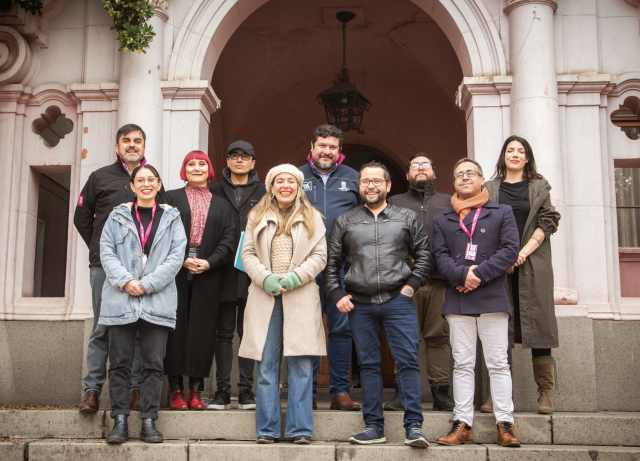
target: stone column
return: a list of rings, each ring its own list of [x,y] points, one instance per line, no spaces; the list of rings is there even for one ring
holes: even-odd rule
[[[120,74],[117,123],[118,127],[128,123],[134,123],[142,127],[147,136],[146,145],[146,159],[162,173],[163,155],[163,96],[161,88],[161,83],[163,79],[164,59],[164,41],[165,22],[168,18],[165,12],[166,8],[166,2],[151,1],[157,6],[155,15],[148,21],[156,34],[145,53],[138,54],[134,51],[122,52],[120,63]]]
[[[512,83],[510,98],[510,132],[523,137],[529,141],[536,157],[537,170],[549,181],[552,187],[551,193],[553,204],[562,215],[562,220],[558,231],[552,238],[554,265],[556,304],[577,304],[577,292],[571,289],[573,285],[569,268],[571,264],[571,253],[567,243],[568,220],[565,211],[565,177],[561,149],[557,79],[555,58],[554,29],[554,15],[558,4],[552,0],[510,0],[504,11],[508,15],[510,68]]]

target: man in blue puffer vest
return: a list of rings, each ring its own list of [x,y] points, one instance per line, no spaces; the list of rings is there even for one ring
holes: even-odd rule
[[[341,130],[331,125],[321,125],[314,131],[311,146],[311,151],[308,155],[306,164],[299,168],[304,176],[303,189],[310,201],[325,218],[326,237],[329,237],[334,220],[343,213],[359,205],[360,199],[358,183],[359,173],[342,163],[345,157],[341,152],[343,139]],[[329,409],[336,410],[361,410],[360,404],[352,401],[349,396],[350,383],[349,378],[352,350],[352,342],[348,314],[339,311],[335,305],[326,295],[323,288],[322,274],[318,274],[316,281],[319,287],[322,306],[327,315],[327,322],[329,331],[328,352],[327,352],[330,376],[329,386],[332,399]],[[314,360],[313,407],[316,410],[317,377],[319,368],[319,359],[317,356]],[[344,271],[340,270],[340,277],[344,279]]]

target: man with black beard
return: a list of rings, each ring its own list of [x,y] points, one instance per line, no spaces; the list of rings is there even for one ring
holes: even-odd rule
[[[299,168],[304,176],[302,188],[310,202],[324,217],[327,239],[330,234],[334,220],[341,214],[356,207],[360,201],[358,185],[358,172],[343,164],[345,157],[342,153],[342,131],[338,128],[327,124],[315,128],[311,143],[311,151],[307,157],[307,163]],[[323,290],[322,273],[315,278],[320,290],[322,309],[327,314],[328,338],[327,356],[330,374],[329,387],[332,399],[330,405],[331,410],[361,411],[361,405],[351,400],[349,396],[352,343],[348,315],[339,311]],[[314,357],[313,408],[316,409],[317,378],[319,369],[319,357]],[[344,271],[340,270],[340,277],[344,279]]]
[[[145,154],[146,135],[138,125],[126,124],[119,129],[116,136],[116,160],[112,164],[98,169],[91,173],[78,199],[74,215],[74,224],[78,232],[89,248],[90,268],[90,282],[92,290],[92,302],[94,317],[92,333],[89,340],[87,355],[87,374],[83,379],[85,387],[85,396],[79,408],[80,413],[98,412],[100,394],[106,378],[106,366],[109,349],[108,327],[98,324],[102,297],[102,290],[106,277],[100,258],[100,240],[103,228],[114,207],[126,202],[135,202],[135,195],[131,189],[130,174],[137,165],[146,163]],[[139,347],[137,340],[131,375],[131,409],[140,410],[140,389],[142,380]],[[164,193],[164,187],[158,192],[158,197]]]
[[[364,204],[342,214],[335,220],[328,242],[327,264],[323,274],[325,292],[341,312],[348,313],[353,338],[358,355],[363,396],[363,415],[366,427],[363,431],[350,437],[349,442],[356,444],[385,443],[382,390],[380,327],[384,326],[385,334],[397,369],[400,394],[404,408],[405,445],[425,448],[430,444],[422,432],[423,416],[420,395],[420,375],[418,365],[419,328],[412,297],[417,290],[428,282],[433,263],[427,235],[416,213],[405,208],[387,204],[386,198],[391,186],[391,177],[386,167],[379,162],[370,162],[360,169],[359,191]],[[339,273],[344,264],[346,274],[343,288]]]
[[[433,410],[450,411],[455,405],[449,394],[450,380],[450,356],[451,352],[448,323],[441,315],[446,289],[444,280],[435,266],[427,285],[420,288],[412,297],[417,316],[421,335],[426,347],[427,374],[433,398]],[[428,235],[430,248],[432,241],[433,217],[450,206],[451,195],[437,192],[435,188],[435,164],[431,158],[423,153],[417,153],[408,161],[406,176],[410,186],[406,193],[393,196],[389,200],[390,204],[410,209],[416,213]],[[383,409],[390,411],[403,411],[396,384],[396,392],[392,400]]]

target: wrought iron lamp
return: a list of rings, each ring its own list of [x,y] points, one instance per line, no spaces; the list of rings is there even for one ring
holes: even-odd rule
[[[356,131],[360,134],[365,134],[361,127],[364,112],[369,110],[372,105],[369,100],[365,97],[356,89],[356,85],[351,83],[346,64],[346,24],[356,16],[353,12],[343,11],[336,14],[337,19],[343,23],[342,29],[343,35],[343,62],[342,67],[337,79],[333,81],[332,87],[318,94],[316,98],[324,107],[328,124],[338,127],[343,131],[348,131],[352,130]]]

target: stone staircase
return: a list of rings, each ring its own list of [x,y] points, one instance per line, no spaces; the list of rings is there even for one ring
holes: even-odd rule
[[[269,445],[256,445],[253,441],[255,437],[254,412],[238,410],[193,412],[161,411],[157,426],[168,440],[163,444],[144,444],[136,439],[140,425],[135,411],[129,419],[131,441],[121,445],[106,445],[104,438],[113,424],[107,410],[88,415],[72,410],[2,410],[0,417],[0,461],[25,460],[179,460],[314,460],[412,460],[416,459],[488,461],[506,460],[574,460],[579,461],[640,460],[640,413],[607,412],[591,413],[557,413],[550,416],[531,413],[515,413],[516,434],[523,445],[520,449],[502,448],[495,445],[496,429],[494,415],[476,413],[474,425],[475,445],[456,447],[441,447],[433,443],[427,451],[403,446],[402,412],[385,412],[387,444],[363,447],[349,444],[348,437],[364,427],[361,412],[342,412],[319,410],[314,412],[315,432],[313,445],[301,446],[286,442]],[[451,413],[425,411],[423,429],[430,441],[446,434],[450,426]]]

